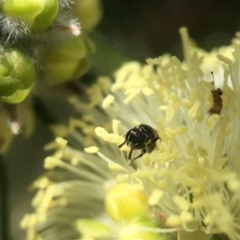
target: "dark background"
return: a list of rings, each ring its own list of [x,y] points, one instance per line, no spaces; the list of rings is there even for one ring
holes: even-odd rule
[[[103,0],[104,8],[104,16],[97,29],[109,37],[114,39],[121,44],[130,56],[136,56],[142,59],[149,57],[157,56],[166,52],[174,54],[180,55],[180,39],[178,31],[180,27],[185,26],[189,29],[189,33],[199,46],[209,51],[214,47],[229,44],[235,33],[239,29],[240,19],[240,1],[212,0],[202,0],[200,1],[186,0]]]
[[[143,61],[148,57],[156,57],[164,53],[168,52],[181,58],[182,54],[180,38],[178,31],[181,26],[186,26],[189,30],[190,36],[195,40],[199,47],[210,50],[214,47],[230,44],[231,40],[234,36],[235,32],[239,30],[240,22],[240,1],[231,1],[203,0],[199,1],[189,0],[102,0],[104,13],[102,21],[94,32],[90,34],[96,43],[98,50],[93,61],[93,68],[88,76],[88,78],[95,69],[100,69],[102,64],[105,66],[115,61],[115,57],[114,51],[119,53],[122,59],[130,59]],[[32,195],[27,192],[27,188],[32,181],[43,172],[43,160],[47,153],[45,153],[42,146],[53,139],[47,125],[42,119],[38,119],[34,136],[29,139],[25,139],[21,136],[16,137],[7,155],[3,157],[4,162],[7,168],[8,184],[6,187],[9,198],[11,213],[10,226],[11,238],[2,240],[19,240],[23,239],[24,234],[19,228],[19,222],[24,213],[32,211],[30,204]],[[108,52],[112,52],[113,58],[109,57]],[[104,57],[107,61],[103,64]],[[106,41],[105,46],[102,42]],[[101,35],[101,41],[98,40]],[[121,61],[114,66],[119,65]],[[108,69],[114,70],[114,67]]]
[[[104,10],[103,18],[96,30],[89,34],[97,46],[97,51],[92,60],[92,71],[83,78],[88,82],[92,76],[111,73],[122,64],[125,60],[138,60],[143,62],[146,58],[153,57],[157,57],[165,53],[170,53],[182,59],[182,47],[179,32],[179,28],[183,26],[187,27],[191,38],[195,43],[195,45],[208,51],[214,48],[230,44],[233,37],[239,29],[240,21],[240,1],[228,0],[209,0],[196,1],[190,0],[107,0],[102,1]]]

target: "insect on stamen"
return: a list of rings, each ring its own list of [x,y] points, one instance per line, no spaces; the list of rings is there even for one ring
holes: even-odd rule
[[[221,89],[219,88],[211,90],[212,95],[213,99],[213,105],[208,111],[211,115],[214,114],[220,114],[220,113],[222,109],[222,100],[221,96],[223,93]],[[213,84],[215,87],[215,81],[213,72],[211,72],[213,79]]]
[[[146,153],[150,153],[155,149],[157,140],[160,139],[156,130],[150,126],[145,124],[139,124],[141,125],[135,127],[131,129],[127,132],[125,137],[125,141],[118,146],[118,148],[120,148],[125,144],[126,144],[130,147],[130,151],[128,157],[129,160],[131,160],[130,166],[132,165],[133,161],[141,157]],[[132,159],[131,158],[133,150],[141,150],[142,152],[136,157]]]

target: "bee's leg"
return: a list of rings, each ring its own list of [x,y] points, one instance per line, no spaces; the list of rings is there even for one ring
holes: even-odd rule
[[[156,142],[159,138],[161,141],[160,137],[157,137],[153,139],[153,142]]]
[[[118,148],[120,148],[126,143],[127,143],[128,140],[125,140],[123,143],[118,146]]]
[[[131,158],[132,153],[133,149],[134,148],[131,148],[128,156],[128,160],[132,159]]]
[[[132,159],[130,164],[128,165],[131,166],[132,166],[133,161],[134,161],[139,158],[143,156],[147,151],[146,148],[143,148],[142,151],[142,153],[133,159]],[[132,150],[132,149],[131,148],[131,150]]]

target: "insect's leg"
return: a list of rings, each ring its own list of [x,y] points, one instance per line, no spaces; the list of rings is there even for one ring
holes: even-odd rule
[[[142,153],[133,159],[132,159],[130,164],[128,165],[131,166],[133,162],[134,161],[137,159],[141,157],[147,152],[146,148],[143,148],[142,151]]]
[[[131,148],[128,156],[128,160],[132,159],[131,158],[132,153],[133,149],[134,148]]]
[[[161,141],[160,137],[157,137],[153,139],[153,142],[156,142],[159,138]]]
[[[150,142],[147,146],[146,144],[146,149],[148,153],[150,153],[155,149],[156,145],[156,141],[161,138],[157,137],[153,139],[152,142]]]
[[[123,143],[118,146],[118,148],[120,148],[126,143],[127,143],[128,140],[125,140]]]

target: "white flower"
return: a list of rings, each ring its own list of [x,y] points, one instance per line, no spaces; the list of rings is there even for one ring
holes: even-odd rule
[[[186,29],[182,28],[180,32],[183,41],[185,61],[181,63],[176,57],[165,56],[154,59],[147,59],[147,65],[136,62],[127,63],[115,73],[115,82],[111,85],[107,78],[100,78],[98,83],[89,90],[91,100],[89,104],[84,104],[75,98],[71,98],[71,103],[78,109],[85,114],[81,120],[71,119],[68,128],[60,127],[54,128],[60,137],[68,134],[69,146],[61,138],[47,148],[57,148],[54,155],[46,159],[45,167],[50,170],[36,185],[40,189],[33,203],[36,210],[35,214],[26,216],[21,225],[28,229],[28,233],[39,236],[43,239],[74,239],[74,232],[70,225],[75,219],[91,218],[109,228],[105,233],[108,238],[98,235],[100,239],[125,239],[129,236],[141,239],[148,239],[149,235],[134,235],[137,231],[157,234],[172,231],[174,235],[159,235],[159,239],[170,239],[177,235],[179,240],[210,239],[214,234],[223,233],[226,239],[236,240],[240,239],[240,183],[239,178],[240,152],[240,86],[239,82],[240,46],[236,39],[232,46],[217,50],[209,54],[198,49],[191,48]],[[124,145],[120,150],[116,147],[124,141],[124,135],[132,128],[142,122],[157,130],[159,137],[154,150],[135,160],[130,167],[127,157],[130,148]],[[120,205],[109,203],[110,189],[116,182],[120,182],[140,195],[132,202],[131,190],[124,201],[134,207],[141,201],[140,212],[154,221],[157,225],[151,224],[147,221],[130,222],[130,231],[135,224],[139,228],[129,235],[129,225],[122,222],[126,216],[126,206]],[[96,153],[92,155],[80,151],[84,146],[97,146],[84,149],[87,152]],[[139,151],[133,150],[133,158],[139,155]],[[83,234],[82,239],[92,239]],[[117,209],[118,213],[116,218],[116,207],[123,206]],[[145,212],[144,205],[149,207]],[[213,70],[214,78],[210,74]],[[156,235],[150,237],[155,240]]]

